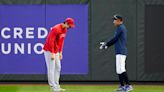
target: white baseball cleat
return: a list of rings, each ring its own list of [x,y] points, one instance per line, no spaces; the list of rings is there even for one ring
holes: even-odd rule
[[[51,90],[53,91],[51,92],[62,92],[66,91],[66,89],[60,88],[55,88]]]
[[[52,92],[60,92],[62,90],[58,89],[53,89]]]
[[[60,88],[59,87],[60,91],[66,91],[66,89]]]

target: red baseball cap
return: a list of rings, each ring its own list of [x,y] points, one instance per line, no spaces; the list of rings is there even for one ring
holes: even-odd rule
[[[66,18],[65,21],[67,23],[72,27],[70,28],[74,28],[75,27],[74,20],[73,18]]]

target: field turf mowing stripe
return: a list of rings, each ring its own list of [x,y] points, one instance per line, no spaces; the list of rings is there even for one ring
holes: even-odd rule
[[[117,85],[80,85],[76,84],[78,85],[74,84],[76,85],[63,84],[65,85],[61,85],[61,87],[66,89],[67,91],[65,92],[115,92],[115,90],[117,87]],[[30,85],[19,84],[13,85],[15,84],[10,85],[4,84],[6,85],[2,85],[1,83],[0,88],[0,92],[51,92],[49,86],[44,84],[42,85],[38,84],[40,85],[35,84],[33,85],[34,84]],[[134,90],[131,92],[164,92],[164,85],[134,85],[133,88],[134,86]]]

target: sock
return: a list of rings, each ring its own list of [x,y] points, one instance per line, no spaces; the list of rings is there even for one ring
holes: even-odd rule
[[[131,85],[130,84],[127,73],[125,71],[123,74],[122,72],[123,78],[123,79],[127,85]]]
[[[124,86],[123,74],[122,76],[122,74],[118,74],[119,78],[120,85],[123,86]]]

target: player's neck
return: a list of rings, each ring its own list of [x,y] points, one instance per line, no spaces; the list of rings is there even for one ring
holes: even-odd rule
[[[65,28],[65,24],[63,23],[61,24],[63,29]]]

